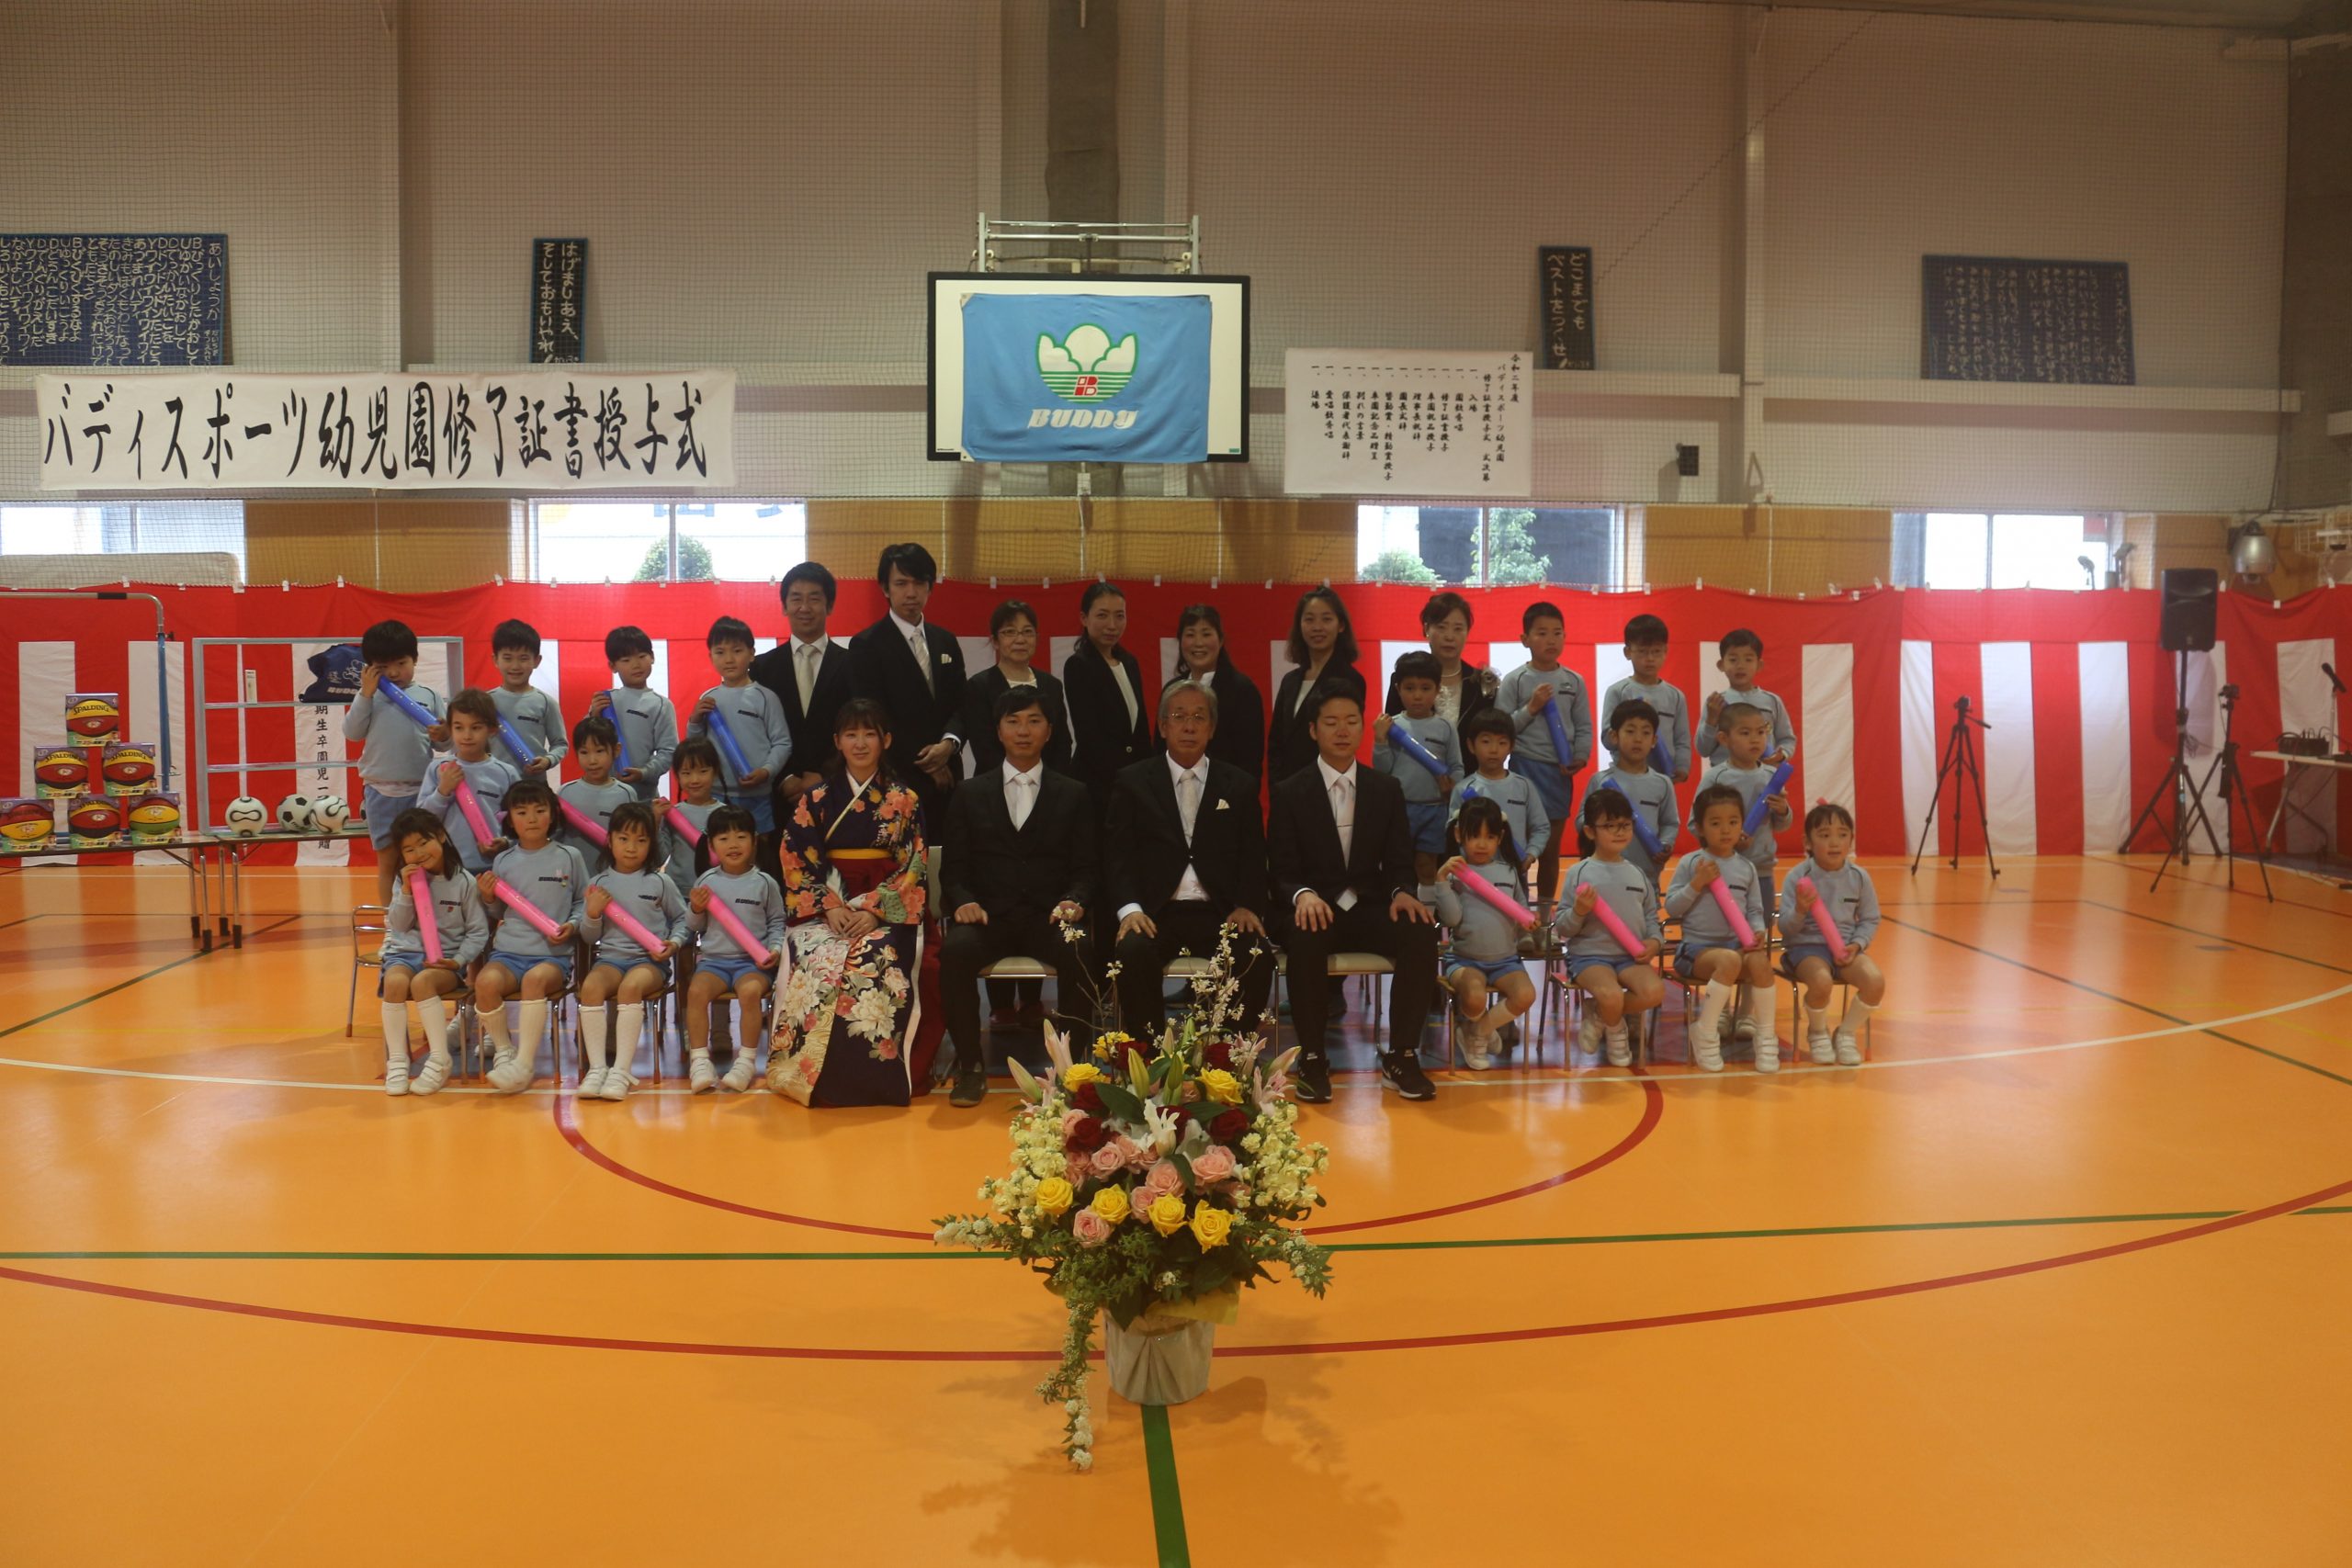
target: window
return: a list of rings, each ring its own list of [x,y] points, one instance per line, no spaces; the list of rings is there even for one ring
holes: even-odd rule
[[[1614,508],[1379,506],[1359,506],[1358,580],[1433,586],[1441,584],[1493,585],[1555,583],[1615,588],[1623,583],[1623,531],[1622,515]]]
[[[2078,589],[2098,586],[2109,566],[2106,518],[2075,514],[1988,514],[1936,513],[1895,514],[1892,564],[1896,582],[1902,586],[1949,589],[2017,588]]]
[[[777,579],[805,558],[807,508],[799,502],[533,502],[524,518],[515,574],[533,581],[761,581]]]
[[[246,562],[243,502],[167,500],[93,503],[12,503],[0,506],[0,555],[217,553],[232,557],[241,581]]]

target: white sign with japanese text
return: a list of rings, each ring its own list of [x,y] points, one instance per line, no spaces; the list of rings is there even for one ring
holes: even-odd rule
[[[686,489],[732,485],[735,374],[729,369],[597,374],[533,370],[504,373],[365,375],[246,373],[230,370],[145,375],[97,368],[35,378],[42,490],[180,491],[277,489],[594,491],[631,488]]]
[[[1532,494],[1532,356],[1525,352],[1464,353],[1294,348],[1286,351],[1284,491],[1298,495],[1366,495],[1388,493],[1430,498],[1527,497]]]

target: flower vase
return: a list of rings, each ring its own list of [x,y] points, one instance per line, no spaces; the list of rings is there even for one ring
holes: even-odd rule
[[[1105,1357],[1114,1393],[1138,1405],[1170,1405],[1188,1402],[1206,1391],[1210,1375],[1216,1323],[1143,1314],[1124,1329],[1107,1313],[1103,1318]]]

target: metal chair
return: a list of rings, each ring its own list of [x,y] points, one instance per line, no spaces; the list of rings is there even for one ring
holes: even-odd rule
[[[364,904],[356,907],[352,912],[350,928],[353,948],[346,1016],[346,1039],[355,1034],[357,976],[363,966],[381,970],[380,943],[390,929],[386,921],[388,910],[386,906]],[[375,939],[371,943],[362,940],[371,936]]]

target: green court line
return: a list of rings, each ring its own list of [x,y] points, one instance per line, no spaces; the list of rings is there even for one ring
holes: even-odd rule
[[[0,1251],[0,1261],[358,1261],[379,1262],[601,1262],[622,1263],[831,1261],[1002,1261],[992,1255],[967,1251],[686,1252],[468,1252],[164,1250],[55,1250],[48,1251]],[[1709,1231],[1372,1242],[1331,1244],[1333,1253],[1479,1249],[1760,1239],[2106,1224],[2198,1222],[2227,1218],[2245,1211],[2222,1210]],[[2323,1205],[2294,1212],[2297,1216],[2352,1214],[2352,1205]]]
[[[1149,1484],[1159,1568],[1190,1568],[1191,1562],[1169,1417],[1165,1406],[1145,1405],[1141,1407],[1147,1472]]]

